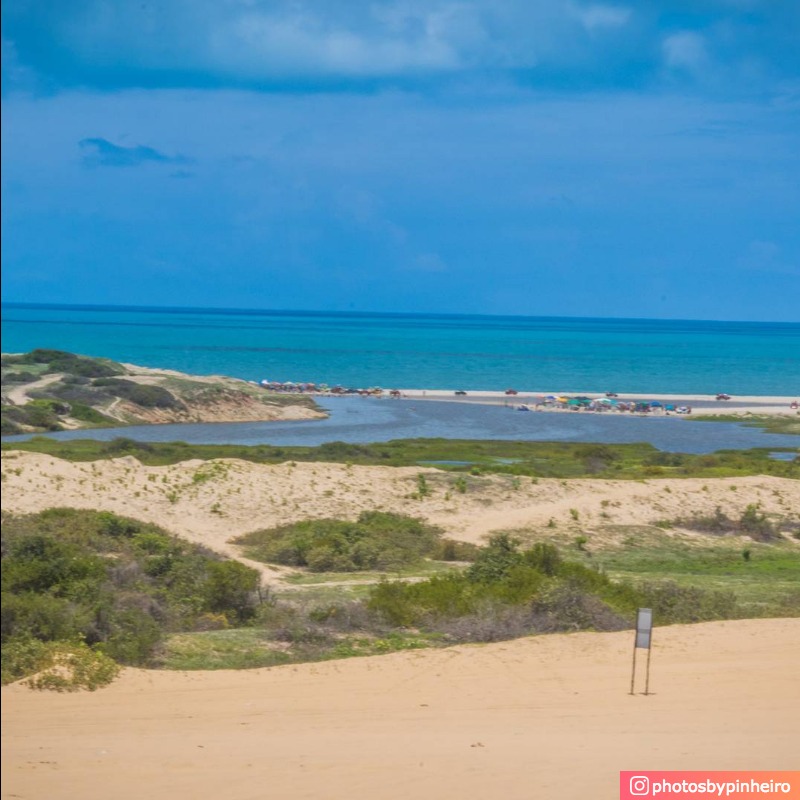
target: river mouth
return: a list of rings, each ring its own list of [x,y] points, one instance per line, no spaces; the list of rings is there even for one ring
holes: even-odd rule
[[[320,399],[319,403],[331,414],[327,419],[298,421],[170,424],[55,432],[41,435],[58,440],[92,439],[105,442],[120,437],[146,442],[167,442],[180,441],[192,444],[213,444],[313,446],[336,441],[354,444],[374,443],[397,439],[432,438],[480,440],[553,441],[597,443],[648,443],[662,451],[701,454],[727,449],[769,448],[779,454],[778,448],[797,448],[800,437],[789,434],[775,434],[731,422],[705,422],[701,424],[679,417],[640,417],[610,414],[521,414],[508,407],[445,402],[401,402],[375,398],[346,397]],[[3,443],[29,440],[33,435],[3,437]]]

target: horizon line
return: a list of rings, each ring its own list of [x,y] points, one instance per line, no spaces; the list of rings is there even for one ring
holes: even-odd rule
[[[286,315],[379,317],[386,316],[402,318],[430,317],[511,319],[618,321],[643,321],[791,325],[799,325],[800,321],[770,320],[704,319],[677,317],[628,317],[606,316],[554,315],[497,314],[457,312],[414,311],[405,312],[383,311],[244,308],[240,307],[208,306],[171,306],[124,304],[78,303],[48,303],[1,300],[0,304],[2,308],[102,311],[132,311],[162,313],[233,313],[254,315],[261,314]]]

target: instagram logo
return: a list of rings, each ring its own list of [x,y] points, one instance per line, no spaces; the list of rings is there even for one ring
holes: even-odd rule
[[[642,796],[648,795],[650,791],[650,781],[648,776],[631,776],[629,786],[629,791],[631,795]]]

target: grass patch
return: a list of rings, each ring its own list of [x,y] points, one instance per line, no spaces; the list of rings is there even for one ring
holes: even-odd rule
[[[25,442],[4,442],[1,448],[38,452],[73,461],[93,461],[131,454],[148,466],[163,466],[191,459],[203,460],[229,458],[267,464],[291,461],[393,466],[415,466],[436,461],[439,470],[454,473],[453,485],[447,488],[455,495],[467,493],[472,484],[486,474],[502,474],[514,476],[570,478],[591,477],[639,480],[650,477],[734,477],[761,474],[800,478],[800,457],[786,462],[769,457],[772,452],[796,453],[789,448],[757,448],[743,451],[723,450],[713,454],[698,455],[662,452],[648,444],[624,444],[592,445],[558,442],[529,442],[433,439],[409,439],[370,444],[327,443],[316,447],[288,446],[201,445],[180,442],[162,443],[139,442],[122,437],[106,443],[89,439],[60,441],[44,437],[35,437]]]
[[[582,555],[582,563],[593,565],[615,579],[632,582],[670,580],[683,587],[694,587],[705,590],[731,592],[736,598],[740,616],[800,616],[800,548],[788,542],[767,543],[755,542],[743,545],[740,540],[700,541],[677,536],[668,536],[656,530],[638,528],[629,530],[627,544]],[[749,560],[742,556],[745,548],[750,550]]]
[[[697,422],[730,422],[761,429],[769,433],[784,434],[800,434],[800,416],[795,412],[794,414],[766,415],[751,414],[739,415],[732,414],[724,415],[693,415],[686,421]]]
[[[390,573],[383,571],[329,572],[301,572],[285,577],[286,582],[298,586],[308,586],[323,585],[327,583],[353,581],[367,585],[376,583],[383,579],[392,578],[401,579],[422,578],[441,573],[463,568],[463,564],[425,559],[411,568],[394,570]]]
[[[290,663],[293,658],[284,651],[277,649],[262,630],[248,628],[240,629],[174,634],[166,638],[156,659],[156,664],[162,668],[174,670],[204,670],[237,669],[267,667]]]

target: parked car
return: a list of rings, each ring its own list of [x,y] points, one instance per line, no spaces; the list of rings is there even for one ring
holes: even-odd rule
[[[458,396],[463,396],[467,395],[467,392],[463,390],[458,390],[453,393]]]
[[[517,395],[518,391],[514,389],[510,388],[506,390],[505,389],[505,394],[508,395]]]
[[[730,400],[731,396],[727,394],[723,393],[718,393],[716,396],[716,400]]]
[[[605,395],[606,397],[611,398],[617,398],[618,396],[618,394],[614,392],[606,392]]]

